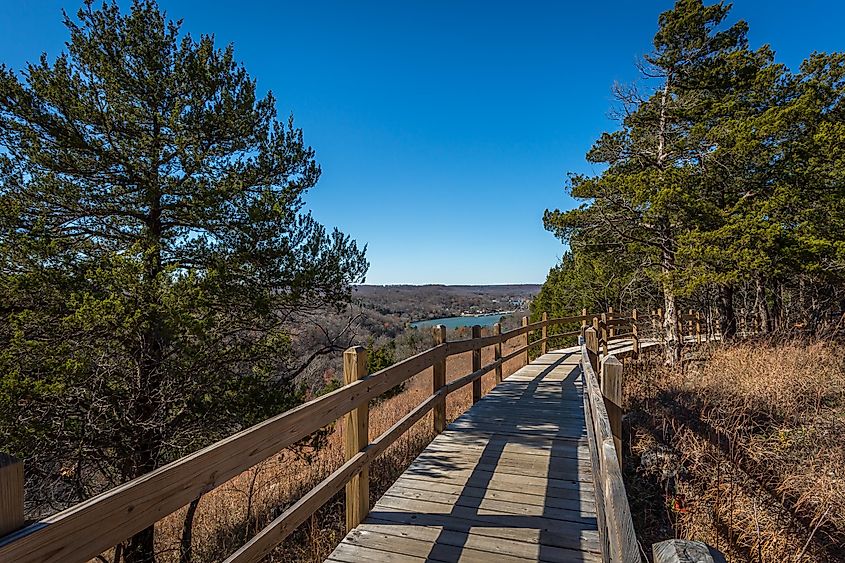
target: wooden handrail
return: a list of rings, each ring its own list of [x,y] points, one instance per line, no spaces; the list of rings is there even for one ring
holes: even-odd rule
[[[280,542],[307,518],[365,470],[373,459],[430,410],[434,410],[434,430],[440,433],[445,427],[445,398],[449,394],[473,382],[475,399],[480,398],[480,378],[495,369],[497,382],[501,380],[501,368],[508,361],[527,354],[532,347],[546,348],[549,339],[578,336],[595,316],[583,310],[581,315],[547,319],[530,324],[525,317],[521,327],[505,332],[495,328],[492,335],[480,337],[477,330],[472,339],[447,342],[441,328],[434,347],[377,372],[354,380],[343,387],[237,433],[227,438],[49,517],[0,538],[0,559],[24,563],[48,561],[75,562],[87,561],[181,508],[200,496],[327,425],[356,410],[362,414],[368,402],[433,366],[432,394],[374,442],[366,443],[366,437],[349,454],[346,462],[232,555],[227,561],[254,561]],[[473,372],[446,384],[445,363],[447,357],[473,351]],[[637,315],[606,320],[601,329],[606,332],[608,323],[615,327],[636,326]],[[582,329],[552,335],[549,327],[580,322]],[[495,346],[495,360],[487,365],[480,366],[481,351],[488,346]],[[502,354],[502,344],[522,336],[524,344],[506,354]],[[530,343],[528,334],[541,330],[543,337]],[[359,505],[358,517],[366,513]],[[600,344],[607,347],[606,337]]]
[[[602,549],[607,561],[623,563],[639,563],[641,559],[626,494],[612,428],[605,402],[591,358],[597,358],[599,351],[598,342],[593,328],[588,328],[586,337],[581,344],[581,365],[584,382],[584,405],[591,457],[593,478],[596,500],[598,526]],[[605,356],[607,361],[615,356]]]

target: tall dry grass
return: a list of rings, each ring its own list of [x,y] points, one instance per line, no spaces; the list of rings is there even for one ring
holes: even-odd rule
[[[655,360],[632,363],[625,384],[630,437],[626,474],[635,522],[644,546],[673,536],[702,540],[724,551],[733,561],[845,561],[845,361],[842,344],[834,341],[796,342],[754,341],[696,351],[682,371],[668,371]]]
[[[341,465],[344,461],[342,424],[335,424],[324,447],[306,457],[299,453],[287,451],[267,460],[201,497],[197,506],[191,531],[191,562],[221,561]],[[274,562],[310,562],[323,561],[345,535],[343,497],[338,495],[275,550],[267,560]],[[378,499],[433,438],[432,419],[430,414],[415,425],[372,464],[370,471],[370,487],[371,503]],[[429,396],[432,390],[432,370],[428,369],[410,379],[402,393],[371,407],[369,421],[370,439],[377,437]],[[157,561],[168,563],[180,561],[180,541],[183,536],[187,507],[157,523]],[[447,397],[447,418],[452,421],[472,404],[471,386],[467,386]],[[447,380],[451,381],[471,372],[471,355],[467,353],[447,358]],[[521,358],[515,358],[502,366],[505,377],[521,367]],[[482,383],[484,394],[494,385],[493,373],[483,377]],[[482,353],[482,364],[493,362],[493,350],[489,348]],[[517,348],[519,344],[515,342],[504,346],[505,354]]]

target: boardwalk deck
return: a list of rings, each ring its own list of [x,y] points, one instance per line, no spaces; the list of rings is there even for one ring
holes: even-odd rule
[[[339,563],[409,561],[469,562],[474,561],[602,561],[583,403],[579,348],[570,348],[545,354],[507,378],[437,436],[371,510],[367,519],[346,536],[327,561]],[[622,341],[610,348],[622,349],[629,343]]]

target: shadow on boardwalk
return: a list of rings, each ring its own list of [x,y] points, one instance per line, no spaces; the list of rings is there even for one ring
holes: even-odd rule
[[[545,355],[512,375],[449,426],[416,460],[375,506],[365,523],[351,532],[328,560],[348,562],[370,560],[393,561],[600,561],[600,555],[583,407],[579,354],[568,350]]]

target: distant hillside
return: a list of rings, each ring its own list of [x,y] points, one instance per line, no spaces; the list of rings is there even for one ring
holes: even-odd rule
[[[394,315],[406,320],[416,320],[460,315],[464,313],[483,313],[501,311],[523,310],[537,294],[541,286],[537,284],[518,284],[514,285],[389,285],[385,286],[373,285],[360,285],[356,287],[353,298],[367,308],[372,309],[386,315]]]

